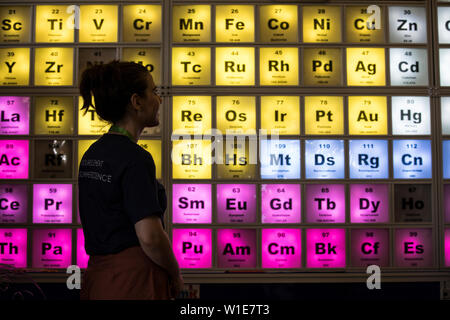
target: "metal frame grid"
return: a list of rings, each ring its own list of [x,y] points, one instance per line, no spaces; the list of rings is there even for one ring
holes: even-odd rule
[[[443,240],[444,224],[443,218],[442,139],[439,106],[439,96],[444,95],[450,96],[450,88],[440,89],[438,85],[438,48],[450,46],[437,44],[436,7],[446,4],[437,0],[415,1],[403,1],[331,0],[326,3],[319,1],[300,2],[288,0],[275,2],[250,0],[243,2],[234,0],[228,1],[201,0],[193,1],[139,1],[77,0],[69,4],[113,4],[119,6],[118,43],[78,43],[78,30],[76,30],[74,43],[25,43],[10,45],[0,43],[0,47],[31,47],[30,84],[34,78],[34,55],[36,47],[74,47],[74,86],[54,88],[50,87],[0,87],[0,95],[18,95],[31,96],[30,115],[34,114],[35,96],[72,96],[74,110],[78,110],[78,61],[80,48],[116,48],[116,55],[122,56],[122,49],[128,47],[161,47],[162,72],[161,77],[161,92],[163,100],[161,119],[162,131],[158,134],[145,137],[162,141],[162,181],[166,187],[169,203],[165,218],[171,238],[173,228],[204,228],[213,230],[212,248],[217,248],[216,230],[221,228],[236,229],[257,229],[257,268],[250,273],[217,268],[217,256],[213,254],[213,269],[183,269],[186,282],[203,283],[246,282],[313,282],[317,281],[338,282],[355,282],[367,278],[364,268],[350,266],[351,240],[350,231],[354,229],[382,228],[389,230],[390,266],[383,269],[383,278],[387,281],[418,281],[439,280],[450,275],[449,267],[444,268],[443,255]],[[294,180],[256,179],[217,179],[217,166],[211,166],[212,180],[198,180],[172,179],[171,149],[172,111],[172,97],[182,95],[203,95],[212,96],[212,128],[216,127],[216,96],[256,96],[256,127],[260,128],[261,110],[260,97],[265,95],[300,96],[300,135],[287,135],[280,138],[301,140],[301,179]],[[265,47],[299,47],[299,86],[282,87],[264,86],[248,86],[236,87],[214,86],[215,68],[211,67],[211,86],[171,86],[172,47],[211,47],[211,62],[215,61],[215,48],[237,46],[260,48]],[[324,87],[302,87],[304,48],[320,48],[341,48],[342,70],[346,70],[345,48],[358,47],[385,48],[386,87],[345,87],[347,73],[343,72],[342,86],[337,87],[326,87],[328,96],[344,96],[344,135],[305,135],[305,96],[322,96]],[[216,224],[216,186],[222,183],[256,184],[257,221],[261,221],[261,184],[301,184],[301,224]],[[333,43],[302,43],[301,7],[308,5],[341,6],[341,20],[345,22],[345,6],[376,4],[383,8],[385,42],[379,44]],[[222,43],[210,42],[182,44],[172,42],[172,6],[177,5],[187,5],[192,4],[211,4],[211,39],[215,40],[215,6],[219,4],[254,4],[255,16],[255,43]],[[30,230],[46,228],[77,229],[76,183],[78,144],[74,141],[99,138],[91,135],[77,136],[78,113],[74,112],[74,134],[62,135],[56,138],[73,140],[73,179],[51,179],[3,180],[1,184],[28,184],[28,223],[24,225],[2,225],[1,227],[25,227]],[[32,225],[32,184],[50,181],[57,183],[71,183],[73,187],[73,223],[61,225]],[[302,269],[261,269],[261,229],[273,227],[302,229]],[[172,208],[172,187],[173,183],[207,183],[212,185],[212,196],[213,224],[171,224]],[[306,269],[306,228],[346,228],[346,269]],[[345,179],[333,180],[305,180],[304,140],[320,139],[328,140],[339,139],[345,141]],[[349,178],[348,153],[348,141],[357,139],[388,140],[389,156],[389,178],[372,181]],[[349,202],[349,185],[356,183],[383,183],[389,185],[389,224],[364,224],[350,223]],[[305,223],[305,186],[312,184],[333,184],[345,184],[346,196],[346,223],[336,224]],[[388,134],[380,136],[349,136],[348,131],[348,97],[360,95],[387,96]],[[432,141],[432,179],[408,180],[393,179],[392,141],[403,139],[426,139]],[[391,117],[391,96],[430,96],[431,134],[426,136],[392,136]],[[162,8],[162,42],[158,44],[128,43],[122,42],[122,20],[123,6],[131,4],[160,4]],[[417,228],[432,228],[434,258],[432,268],[404,268],[394,267],[394,229]],[[259,42],[259,6],[270,4],[298,4],[298,21],[299,43],[274,44]],[[389,48],[402,48],[406,47],[427,49],[429,77],[429,86],[390,87]],[[433,21],[433,25],[427,24],[427,44],[413,44],[389,43],[388,32],[389,28],[388,7],[397,5],[426,7],[427,21]],[[432,208],[431,221],[422,223],[394,223],[394,196],[393,189],[396,184],[430,184],[432,196]],[[34,121],[30,120],[30,136],[14,136],[8,139],[26,139],[30,141],[30,173],[34,173],[34,141],[51,138],[51,136],[34,135]],[[28,5],[32,7],[32,21],[35,22],[35,6],[43,4],[66,4],[70,1],[35,1],[31,4],[24,0],[18,0],[5,6]],[[45,281],[59,281],[66,277],[62,272],[35,273],[35,278]],[[255,84],[259,83],[259,49],[255,49]],[[31,268],[32,242],[32,233],[28,232],[28,264]],[[76,233],[72,231],[72,261],[76,262]],[[343,22],[341,29],[342,40],[345,40],[345,26]],[[34,42],[36,28],[32,24],[31,37]],[[259,178],[260,167],[258,163],[256,171]],[[449,227],[449,221],[444,226]],[[31,269],[38,272],[43,270]]]

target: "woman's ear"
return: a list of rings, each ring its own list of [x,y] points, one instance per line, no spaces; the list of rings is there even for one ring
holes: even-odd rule
[[[133,93],[130,99],[130,102],[132,110],[137,111],[137,112],[141,110],[142,107],[141,102],[141,98],[137,93]]]

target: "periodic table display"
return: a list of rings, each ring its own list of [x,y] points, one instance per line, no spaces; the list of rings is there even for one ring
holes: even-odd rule
[[[287,277],[297,278],[300,271],[314,274],[329,268],[338,279],[342,270],[361,270],[372,264],[396,271],[435,271],[450,267],[450,76],[446,68],[450,65],[450,2],[435,0],[399,1],[331,1],[322,3],[229,1],[225,4],[205,1],[189,2],[178,0],[126,4],[115,0],[108,3],[53,4],[42,1],[1,3],[0,17],[0,263],[36,270],[63,269],[74,263],[85,269],[88,259],[84,247],[84,237],[78,217],[77,174],[82,155],[110,126],[91,109],[82,111],[78,85],[84,69],[116,59],[138,62],[150,71],[163,99],[158,128],[146,128],[137,143],[154,157],[158,180],[165,185],[168,197],[165,223],[177,260],[186,276],[192,273],[208,274],[210,281],[225,271],[246,272],[286,272]]]

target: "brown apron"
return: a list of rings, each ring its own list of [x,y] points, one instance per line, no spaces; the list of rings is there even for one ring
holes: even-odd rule
[[[132,247],[115,254],[96,256],[90,256],[87,268],[83,276],[80,295],[81,300],[159,300],[170,299],[170,292],[168,276],[167,272],[147,257],[141,247]]]

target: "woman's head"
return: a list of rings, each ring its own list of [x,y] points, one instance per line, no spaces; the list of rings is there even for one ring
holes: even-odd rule
[[[85,70],[82,75],[80,83],[80,93],[83,99],[83,105],[81,109],[87,111],[89,107],[93,107],[100,118],[111,123],[116,123],[126,119],[133,119],[146,127],[155,126],[159,125],[158,118],[158,110],[161,100],[155,92],[155,87],[153,79],[147,69],[142,65],[132,62],[121,62],[115,60],[109,63],[94,66]],[[95,100],[92,104],[92,96]]]

